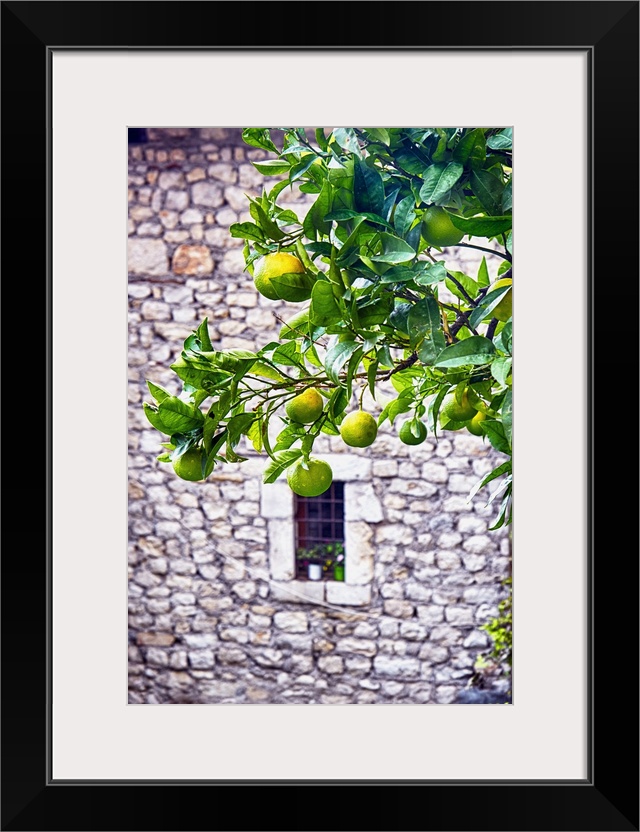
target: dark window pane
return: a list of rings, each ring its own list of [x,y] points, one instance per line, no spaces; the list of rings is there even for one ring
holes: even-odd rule
[[[324,549],[327,544],[344,543],[344,488],[342,482],[334,482],[328,490],[318,497],[306,498],[296,496],[295,508],[296,526],[296,554],[301,549],[307,550],[316,549],[324,556],[325,569],[322,578],[333,579],[333,572],[329,562],[333,556]],[[296,578],[307,578],[307,566],[304,560],[296,557]]]

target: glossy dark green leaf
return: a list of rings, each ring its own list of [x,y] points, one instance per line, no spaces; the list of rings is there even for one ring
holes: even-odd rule
[[[492,136],[487,139],[487,146],[493,150],[510,150],[512,147],[512,128],[509,127],[504,129],[499,133]]]
[[[503,428],[504,426],[505,437],[510,447],[512,444],[512,390],[508,389],[504,397],[501,409],[501,413]]]
[[[355,219],[367,220],[370,222],[381,225],[393,231],[392,226],[381,216],[375,213],[358,211],[347,209],[339,209],[329,213],[325,218],[328,221],[346,222]]]
[[[506,184],[502,195],[502,199],[501,210],[503,214],[510,212],[512,209],[512,179],[510,178]]]
[[[416,255],[416,251],[404,240],[390,233],[382,232],[380,235],[380,239],[383,245],[383,253],[370,256],[370,261],[390,264],[408,262],[414,259]]]
[[[318,157],[314,154],[309,154],[296,164],[292,165],[289,171],[289,182],[292,183],[296,181],[302,177],[314,163]]]
[[[494,341],[497,348],[508,355],[512,354],[512,321],[507,321],[495,337]]]
[[[379,172],[362,160],[356,158],[354,168],[354,206],[357,212],[368,212],[382,216],[384,212],[384,206],[385,194],[383,181]]]
[[[269,218],[262,206],[255,200],[251,200],[249,208],[251,214],[265,234],[267,238],[277,242],[283,239],[285,235],[279,228],[275,222]]]
[[[483,432],[485,433],[491,444],[495,449],[503,453],[510,454],[511,450],[510,443],[505,434],[505,430],[501,421],[489,419],[486,419],[481,423]]]
[[[435,263],[421,263],[422,268],[416,274],[414,278],[415,282],[422,286],[432,285],[440,282],[446,279],[447,271],[443,261],[439,261]]]
[[[396,206],[393,220],[395,229],[398,236],[403,237],[409,229],[416,216],[415,207],[415,200],[411,194],[401,200]]]
[[[401,332],[408,335],[408,317],[412,304],[406,303],[398,303],[395,307],[393,311],[389,316],[389,323]]]
[[[313,325],[325,327],[342,320],[342,316],[334,295],[332,284],[324,280],[317,280],[313,287],[309,312],[309,319]]]
[[[413,305],[408,315],[408,327],[411,346],[418,349],[419,358],[424,364],[432,365],[438,356],[444,349],[446,345],[445,339],[441,328],[442,326],[438,303],[433,296],[429,295]]]
[[[390,144],[390,140],[389,131],[384,128],[364,128],[365,133],[376,141],[388,146]]]
[[[487,237],[491,237],[507,231],[511,228],[512,222],[512,216],[475,217],[467,218],[461,216],[450,212],[447,212],[454,226],[465,233],[472,236]]]
[[[472,189],[475,195],[486,212],[492,216],[500,215],[502,203],[502,196],[504,189],[504,185],[498,178],[488,171],[484,170],[475,170],[471,172],[470,183]]]
[[[196,332],[201,345],[201,349],[204,351],[213,351],[213,346],[210,337],[208,327],[208,319],[206,316],[199,326]]]
[[[449,290],[451,292],[465,303],[469,304],[468,297],[475,299],[478,293],[478,286],[475,280],[464,273],[455,270],[451,270],[445,280],[445,284]]]
[[[489,316],[492,311],[500,302],[511,289],[511,286],[505,286],[493,290],[487,293],[480,303],[478,304],[469,317],[469,323],[472,328],[476,328],[478,324]]]
[[[354,341],[348,341],[346,342],[339,342],[329,349],[325,358],[325,369],[330,380],[335,384],[342,384],[345,382],[340,378],[339,373],[355,351],[360,346],[358,342]]]
[[[495,354],[495,347],[491,340],[483,336],[473,335],[468,338],[445,348],[434,363],[438,367],[454,367],[468,365],[478,365],[488,363]]]
[[[480,128],[476,128],[468,131],[459,139],[453,151],[453,160],[460,163],[465,164],[469,163],[470,167],[475,168],[480,167],[484,162],[486,155],[486,144],[483,130]]]
[[[498,356],[493,361],[491,365],[491,372],[493,377],[501,386],[505,386],[512,366],[512,356]]]
[[[510,474],[512,469],[512,462],[510,459],[502,463],[487,474],[470,490],[468,499],[470,500],[477,494],[480,489],[484,487],[490,482],[506,474]]]
[[[464,170],[463,164],[455,162],[451,162],[446,164],[442,163],[432,165],[425,170],[423,176],[424,182],[420,189],[420,199],[428,205],[436,203],[440,199],[453,187],[460,178]]]

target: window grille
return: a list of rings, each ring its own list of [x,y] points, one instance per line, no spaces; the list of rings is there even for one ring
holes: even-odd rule
[[[296,496],[295,503],[296,549],[296,578],[306,579],[308,575],[307,570],[308,559],[303,553],[314,551],[324,553],[328,545],[333,545],[334,551],[327,553],[323,565],[322,578],[326,580],[343,580],[343,577],[335,577],[333,568],[335,564],[335,544],[340,544],[343,553],[344,539],[344,483],[334,481],[327,491],[316,497],[304,497]],[[344,569],[344,556],[341,561]]]

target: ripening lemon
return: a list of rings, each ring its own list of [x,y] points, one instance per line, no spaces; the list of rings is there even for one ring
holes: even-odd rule
[[[318,496],[326,491],[332,485],[333,473],[329,464],[323,460],[309,457],[305,467],[302,460],[299,460],[287,470],[287,482],[292,491],[300,496],[307,497]]]
[[[199,448],[195,447],[188,450],[173,462],[173,468],[176,475],[182,479],[190,481],[200,481],[204,479],[203,474],[203,470],[204,452]]]
[[[378,429],[376,419],[370,414],[361,410],[351,412],[346,416],[340,425],[340,433],[343,440],[347,445],[354,447],[366,447],[372,444],[376,438]]]
[[[412,420],[407,420],[402,425],[398,433],[399,438],[404,444],[411,445],[418,445],[425,441],[427,434],[427,427],[423,422],[419,421],[416,423]],[[417,436],[412,429],[412,424],[417,433]]]
[[[306,272],[304,265],[295,255],[285,252],[275,252],[263,256],[256,264],[253,277],[256,288],[263,296],[271,300],[283,300],[291,302],[299,302],[310,299],[313,281]],[[281,275],[301,275],[298,279],[294,278],[278,281]]]
[[[459,422],[464,422],[473,418],[477,411],[471,404],[468,399],[468,395],[466,390],[464,390],[460,402],[457,401],[454,394],[451,394],[446,397],[440,410],[441,415],[452,421]]]
[[[437,206],[431,206],[426,211],[423,217],[422,226],[422,235],[425,241],[431,245],[442,247],[454,245],[460,242],[464,236],[464,232],[456,228],[449,217],[444,208]]]
[[[486,414],[478,410],[475,415],[465,424],[469,432],[477,436],[483,436],[484,434],[481,427],[480,428],[480,423],[486,419]]]
[[[493,317],[497,318],[499,321],[504,322],[508,321],[512,316],[512,290],[510,289],[504,296],[490,314]],[[512,285],[512,278],[504,278],[493,283],[490,288],[491,291],[508,285]]]
[[[293,398],[285,406],[285,410],[288,417],[294,422],[305,424],[310,424],[316,421],[322,412],[324,405],[324,400],[320,393],[314,388],[309,388]]]

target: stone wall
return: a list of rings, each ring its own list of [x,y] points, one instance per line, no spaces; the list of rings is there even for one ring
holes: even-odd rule
[[[480,438],[455,432],[414,447],[403,445],[386,422],[373,446],[363,449],[347,448],[339,437],[321,436],[313,451],[332,463],[335,479],[345,482],[346,581],[314,583],[294,580],[293,496],[284,482],[262,486],[262,471],[268,459],[245,447],[248,462],[217,467],[205,484],[176,479],[170,467],[156,461],[161,437],[145,419],[141,402],[149,400],[147,378],[178,394],[180,387],[169,365],[194,327],[208,316],[214,347],[254,349],[277,337],[280,321],[300,310],[298,305],[272,302],[258,295],[244,266],[241,241],[229,236],[230,224],[249,219],[246,194],[259,195],[264,181],[250,162],[268,155],[243,144],[239,130],[213,129],[149,129],[146,144],[129,146],[129,686],[131,703],[450,703],[469,680],[476,657],[489,643],[480,626],[496,613],[511,563],[508,530],[488,531],[496,507],[486,507],[486,495],[468,501],[469,488],[504,459]],[[456,268],[475,274],[478,252],[462,249]],[[304,193],[285,191],[282,196],[302,218],[306,209]],[[384,402],[367,400],[366,407],[374,412]]]

